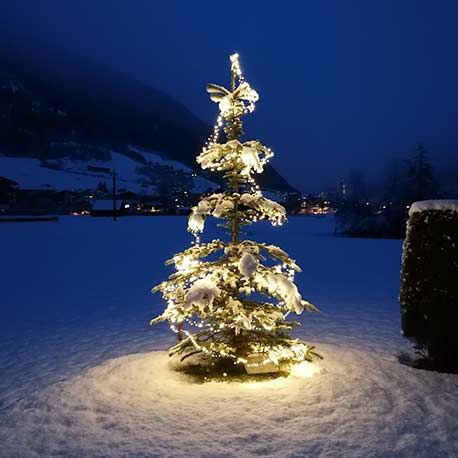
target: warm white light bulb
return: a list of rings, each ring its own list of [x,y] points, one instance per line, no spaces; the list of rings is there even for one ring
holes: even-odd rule
[[[237,53],[235,53],[231,55],[230,56],[230,57],[231,62],[235,63],[234,62],[238,61],[239,58],[239,54]]]

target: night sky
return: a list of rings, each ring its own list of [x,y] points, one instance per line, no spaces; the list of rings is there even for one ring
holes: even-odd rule
[[[4,21],[27,39],[32,44],[50,42],[124,72],[167,92],[184,103],[203,120],[213,124],[218,109],[208,98],[204,89],[207,82],[228,83],[229,67],[228,54],[238,51],[246,78],[260,94],[261,99],[247,126],[247,136],[260,139],[277,153],[272,164],[294,185],[303,191],[320,190],[346,176],[351,169],[362,171],[374,178],[390,157],[407,156],[417,142],[423,142],[437,164],[458,160],[458,0],[384,0],[374,1],[328,0],[227,2],[134,0],[15,1],[2,4],[0,26]]]

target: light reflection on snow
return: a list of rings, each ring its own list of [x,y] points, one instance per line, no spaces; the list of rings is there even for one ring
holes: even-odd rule
[[[302,385],[301,379],[312,377],[320,371],[316,364],[305,362],[294,366],[290,376],[261,381],[233,382],[208,382],[203,384],[192,382],[183,374],[173,370],[173,364],[165,351],[155,351],[150,353],[133,354],[110,360],[69,381],[67,387],[72,391],[85,392],[95,397],[94,402],[113,403],[113,407],[141,405],[146,408],[149,404],[157,403],[159,399],[168,399],[172,398],[182,400],[204,394],[210,396],[231,396],[241,395],[248,390],[249,392],[272,388],[277,389],[289,389],[298,385]]]
[[[299,378],[308,378],[312,377],[319,372],[319,368],[318,368],[317,364],[312,363],[305,361],[300,363],[293,366],[291,370],[291,375],[292,375]]]
[[[415,437],[427,437],[418,414],[419,401],[429,416],[439,407],[450,414],[449,430],[454,432],[456,405],[449,400],[456,397],[454,380],[433,373],[421,374],[398,363],[395,358],[382,358],[373,351],[343,348],[321,343],[320,348],[324,361],[298,364],[289,376],[261,382],[241,383],[212,382],[200,384],[191,382],[183,375],[170,369],[168,353],[160,351],[132,354],[108,360],[74,377],[52,385],[41,391],[31,392],[28,399],[15,403],[0,430],[0,439],[6,456],[40,457],[45,456],[107,456],[114,457],[137,456],[228,456],[228,451],[234,456],[321,456],[324,443],[340,456],[351,456],[355,449],[361,450],[360,456],[373,456],[373,450],[381,451],[378,456],[392,456],[392,444],[399,435],[399,423],[404,424]],[[398,451],[409,451],[408,455],[429,456],[420,453],[423,442],[414,443],[414,453],[410,454],[412,442],[398,443]],[[436,394],[434,379],[441,383],[441,397]],[[353,421],[341,421],[351,417]]]

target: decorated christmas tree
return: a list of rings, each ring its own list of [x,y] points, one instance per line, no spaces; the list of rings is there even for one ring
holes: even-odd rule
[[[230,366],[235,370],[246,370],[249,374],[286,371],[295,363],[312,360],[315,355],[314,348],[297,339],[291,338],[290,331],[300,323],[286,320],[289,313],[300,314],[303,310],[316,311],[315,307],[302,298],[294,282],[294,274],[301,269],[288,254],[278,247],[268,244],[242,239],[241,227],[266,219],[275,227],[286,221],[286,209],[277,202],[264,198],[254,179],[254,175],[261,173],[273,154],[271,150],[256,140],[243,141],[242,117],[253,111],[259,96],[244,79],[240,68],[238,54],[233,54],[231,58],[231,89],[213,84],[206,86],[211,100],[219,104],[219,115],[212,134],[196,160],[203,169],[222,173],[227,185],[226,190],[203,197],[192,210],[188,222],[188,231],[194,235],[195,241],[191,247],[173,256],[166,264],[173,264],[176,272],[152,290],[161,292],[167,304],[165,311],[150,323],[167,320],[179,337],[178,343],[170,349],[170,355],[179,355],[182,362],[189,357],[207,370]],[[200,237],[208,215],[223,220],[228,237],[227,241],[217,239],[207,243],[201,242]]]

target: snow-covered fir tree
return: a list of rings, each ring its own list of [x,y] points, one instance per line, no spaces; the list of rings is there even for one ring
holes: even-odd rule
[[[317,356],[313,347],[290,337],[290,330],[300,323],[286,320],[289,313],[300,314],[303,310],[316,311],[315,307],[301,296],[294,282],[294,274],[301,269],[288,254],[278,247],[265,243],[241,239],[241,227],[262,220],[269,220],[274,227],[286,221],[286,211],[279,203],[265,198],[254,180],[254,175],[262,172],[269,159],[273,156],[272,150],[256,140],[243,141],[242,117],[253,111],[259,95],[244,79],[240,68],[238,54],[233,54],[231,58],[231,89],[213,84],[206,86],[211,99],[219,105],[219,114],[213,133],[196,160],[204,170],[222,172],[227,183],[226,191],[203,197],[189,215],[188,229],[195,237],[194,245],[182,252],[174,255],[166,264],[173,264],[176,270],[168,279],[154,288],[153,292],[160,291],[167,303],[165,311],[151,322],[168,321],[175,332],[183,332],[182,339],[170,349],[170,355],[179,354],[183,360],[192,355],[199,355],[199,364],[211,366],[223,361],[244,369],[250,373],[284,371],[294,364]],[[227,241],[217,239],[204,244],[199,239],[208,216],[222,219],[229,237]]]

